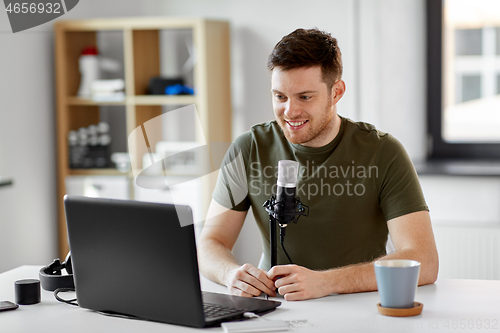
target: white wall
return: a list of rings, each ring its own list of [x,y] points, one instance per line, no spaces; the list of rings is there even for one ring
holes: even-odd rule
[[[0,271],[24,264],[44,263],[54,256],[56,247],[55,240],[55,167],[53,97],[52,38],[48,32],[32,31],[22,34],[11,34],[5,11],[1,10],[0,18],[0,175],[14,178],[14,186],[0,188]]]
[[[232,62],[233,134],[238,135],[256,123],[272,119],[269,76],[266,67],[268,54],[281,37],[299,27],[317,27],[330,32],[338,38],[344,61],[344,79],[347,85],[346,95],[339,104],[339,113],[345,116],[374,123],[380,129],[391,133],[401,140],[414,160],[421,160],[425,155],[425,85],[424,0],[317,0],[306,2],[299,0],[263,0],[243,1],[221,0],[210,1],[200,0],[142,0],[87,0],[80,3],[62,19],[129,16],[162,15],[223,19],[231,21]],[[23,264],[48,262],[56,255],[55,164],[55,106],[52,23],[48,23],[21,33],[11,34],[5,12],[0,11],[0,174],[15,177],[15,187],[0,189],[0,251],[5,254],[0,258],[0,271]],[[242,261],[258,261],[258,251],[248,252],[249,247],[258,248],[260,243],[255,241],[258,232],[249,218],[244,228],[251,236],[240,239],[235,250]]]
[[[418,0],[405,1],[395,0],[360,0],[356,18],[359,23],[360,36],[358,40],[359,58],[359,106],[357,115],[360,120],[375,124],[379,129],[390,133],[402,142],[413,161],[423,161],[426,157],[425,137],[426,127],[426,98],[425,94],[426,84],[426,73],[425,2]]]

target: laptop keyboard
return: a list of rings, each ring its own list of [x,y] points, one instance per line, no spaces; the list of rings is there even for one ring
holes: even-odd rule
[[[222,317],[229,317],[233,315],[237,316],[243,314],[244,310],[240,309],[227,307],[216,304],[210,303],[203,303],[205,318],[206,320],[215,319]]]

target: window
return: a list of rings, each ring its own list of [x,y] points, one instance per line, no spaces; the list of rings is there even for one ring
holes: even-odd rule
[[[491,159],[500,159],[500,0],[427,0],[427,58],[428,62],[427,93],[428,123],[430,142],[430,158]]]

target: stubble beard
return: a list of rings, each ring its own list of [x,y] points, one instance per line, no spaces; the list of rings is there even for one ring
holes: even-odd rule
[[[308,119],[309,124],[309,128],[307,134],[295,138],[289,133],[292,131],[287,128],[287,122],[283,118],[278,121],[279,126],[280,126],[285,137],[289,142],[293,144],[297,144],[306,145],[314,140],[321,141],[322,137],[326,137],[333,129],[334,110],[332,110],[329,115],[325,122],[321,122],[315,125],[312,117]]]

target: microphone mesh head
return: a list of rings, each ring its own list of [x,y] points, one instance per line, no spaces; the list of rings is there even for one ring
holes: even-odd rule
[[[277,185],[284,187],[296,187],[297,183],[299,164],[298,162],[291,160],[280,160],[278,163],[278,178]]]

